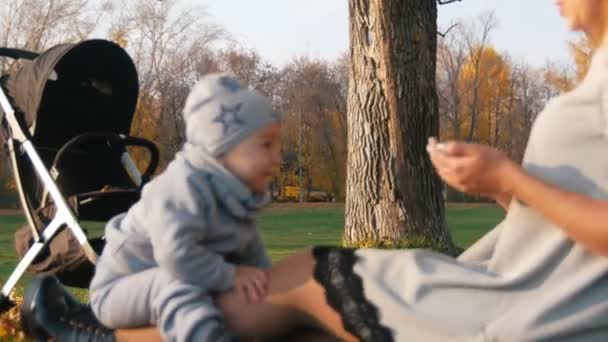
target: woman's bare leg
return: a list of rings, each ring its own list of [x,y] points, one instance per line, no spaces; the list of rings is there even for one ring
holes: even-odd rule
[[[165,342],[161,335],[159,330],[155,327],[148,327],[146,328],[142,328],[120,329],[116,330],[115,335],[117,342],[137,342],[141,341],[156,342]]]
[[[270,339],[283,335],[294,329],[308,326],[322,329],[336,336],[345,341],[356,341],[356,338],[345,330],[340,315],[333,310],[327,303],[324,289],[313,277],[315,262],[311,250],[305,250],[284,259],[269,271],[269,282],[268,295],[263,303],[246,303],[236,293],[232,292],[220,295],[216,301],[225,316],[225,321],[229,328],[240,336]],[[153,328],[146,329],[133,329],[119,330],[116,335],[119,341],[162,341],[157,329]]]
[[[269,282],[268,295],[263,303],[257,304],[246,304],[238,297],[230,293],[218,297],[217,302],[224,314],[228,327],[240,335],[245,336],[252,336],[268,338],[283,334],[295,328],[305,326],[320,328],[333,334],[346,341],[355,341],[355,337],[344,330],[341,317],[327,303],[324,288],[316,282],[313,275],[315,263],[311,250],[305,250],[286,258],[274,266],[269,272]]]

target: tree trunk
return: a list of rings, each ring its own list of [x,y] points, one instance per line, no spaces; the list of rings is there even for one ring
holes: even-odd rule
[[[413,247],[430,247],[450,253],[454,252],[454,246],[446,225],[442,195],[442,184],[436,175],[425,149],[428,137],[437,136],[439,119],[435,82],[437,5],[434,0],[403,1],[399,0],[349,0],[351,53],[352,62],[348,98],[348,140],[346,214],[344,241],[346,245],[358,246]]]

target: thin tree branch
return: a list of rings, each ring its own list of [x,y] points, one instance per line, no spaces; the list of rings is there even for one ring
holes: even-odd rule
[[[443,38],[448,34],[450,30],[458,25],[458,23],[457,23],[455,24],[454,24],[447,29],[444,33],[438,31],[437,34]],[[459,1],[461,0],[457,0],[455,1]]]

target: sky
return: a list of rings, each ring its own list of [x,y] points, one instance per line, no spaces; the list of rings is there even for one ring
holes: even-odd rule
[[[191,5],[204,5],[214,22],[223,26],[240,42],[253,49],[275,64],[282,65],[289,62],[294,56],[306,54],[331,60],[348,50],[348,0],[184,0]],[[499,23],[491,37],[492,44],[500,51],[505,51],[517,58],[523,58],[532,65],[541,66],[548,60],[566,62],[570,61],[567,45],[567,41],[577,36],[568,32],[566,25],[560,17],[554,0],[464,0],[450,4],[439,6],[438,19],[439,27],[447,28],[453,20],[460,18],[474,18],[486,11],[494,10]]]

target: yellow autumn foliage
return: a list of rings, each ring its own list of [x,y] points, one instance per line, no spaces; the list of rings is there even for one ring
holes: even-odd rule
[[[585,35],[575,40],[569,42],[569,47],[575,64],[577,81],[581,81],[587,73],[590,65],[593,49],[591,42]]]
[[[496,138],[496,127],[499,117],[505,110],[504,103],[511,86],[511,67],[499,53],[493,47],[486,47],[482,49],[473,49],[473,53],[469,56],[463,67],[458,84],[462,98],[459,111],[465,114],[464,119],[459,132],[449,132],[450,135],[465,138],[474,122],[473,141],[485,143],[492,143]],[[477,115],[473,122],[473,112]]]
[[[22,296],[15,295],[15,291],[10,295],[11,300],[15,302],[16,306],[11,309],[7,312],[0,316],[0,341],[10,341],[19,342],[28,340],[25,335],[21,329],[20,316],[19,312],[19,308],[23,301]]]

